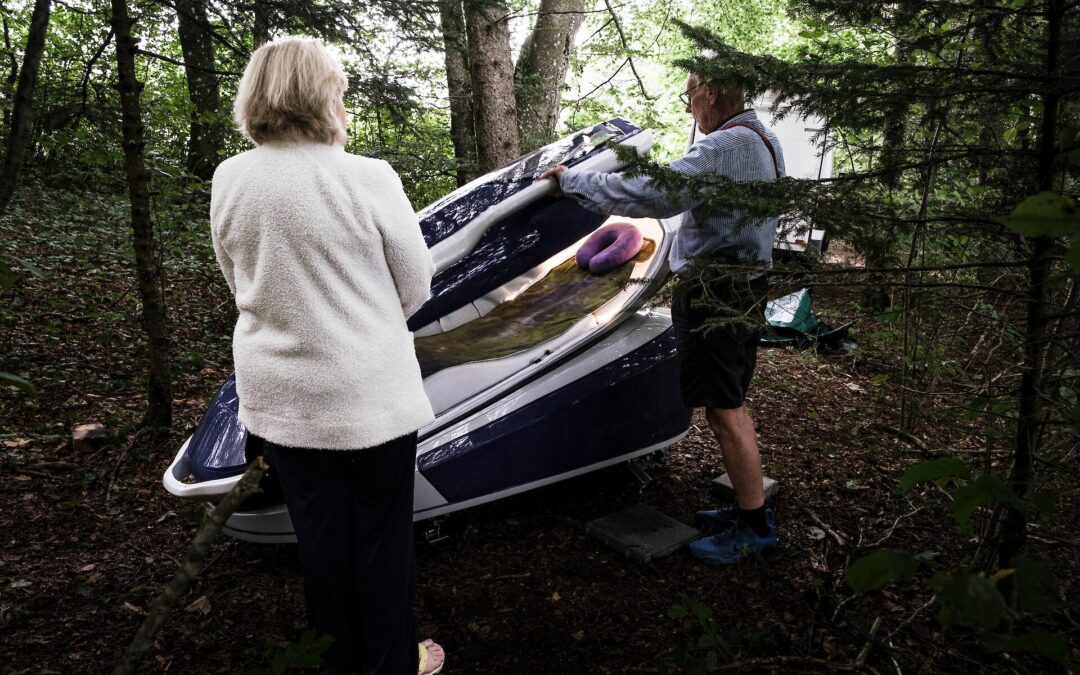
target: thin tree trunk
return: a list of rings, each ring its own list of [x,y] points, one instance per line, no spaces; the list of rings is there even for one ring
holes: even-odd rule
[[[32,15],[22,67],[19,72],[12,113],[10,131],[7,141],[3,166],[0,175],[0,214],[5,211],[12,197],[30,140],[32,125],[33,100],[39,66],[43,52],[50,14],[51,4],[50,0],[37,0]]]
[[[219,119],[221,101],[218,77],[212,72],[215,68],[214,46],[208,32],[209,28],[206,0],[177,0],[178,32],[184,59],[189,95],[193,108],[188,148],[187,165],[188,171],[203,180],[209,180],[220,161],[224,145],[224,129]]]
[[[153,427],[168,427],[171,423],[172,406],[171,391],[171,372],[161,270],[151,219],[149,184],[143,156],[144,148],[144,129],[140,109],[140,92],[143,85],[136,80],[135,61],[135,46],[130,32],[133,21],[129,18],[126,0],[112,0],[112,24],[115,35],[122,120],[122,131],[126,173],[129,190],[137,277],[142,304],[142,323],[148,339],[147,350],[149,384],[147,412],[143,424]]]
[[[1033,239],[1029,270],[1029,284],[1025,333],[1023,345],[1023,367],[1018,397],[1019,405],[1014,461],[1010,477],[1010,487],[1018,497],[1026,497],[1034,480],[1034,458],[1038,445],[1038,435],[1043,423],[1042,394],[1047,325],[1046,305],[1047,283],[1051,269],[1052,242],[1047,236]],[[1039,191],[1053,191],[1057,148],[1057,129],[1061,96],[1057,83],[1060,75],[1060,61],[1064,15],[1063,0],[1049,0],[1046,5],[1047,31],[1047,53],[1046,70],[1048,81],[1042,97],[1043,107],[1037,175]],[[998,561],[1001,568],[1011,565],[1015,557],[1023,548],[1026,538],[1026,512],[1010,505],[1005,512],[998,552]]]
[[[271,9],[261,0],[255,0],[254,7],[253,42],[253,50],[257,48],[269,41],[270,37],[270,17]]]
[[[881,156],[881,166],[884,173],[882,181],[891,192],[899,189],[903,171],[899,168],[904,162],[904,145],[908,108],[907,101],[898,101],[890,114],[890,120],[885,132]],[[889,267],[894,261],[893,256],[895,245],[895,223],[890,222],[885,231],[879,236],[874,235],[865,252],[867,268]],[[862,295],[862,303],[865,308],[874,313],[882,312],[891,306],[890,288],[885,284],[884,274],[869,274]],[[897,65],[907,64],[910,60],[908,40],[898,39],[893,52]]]
[[[515,71],[515,93],[522,150],[526,152],[549,142],[555,135],[560,107],[562,90],[574,45],[574,39],[584,18],[585,0],[542,0],[535,26],[524,42]]]
[[[517,122],[517,113],[513,88],[513,68],[509,41],[508,18],[509,10],[503,0],[465,0],[465,12],[474,103],[475,129],[480,170],[486,172],[507,164],[520,155],[520,145]]]
[[[19,71],[18,63],[11,40],[10,28],[5,9],[5,14],[2,18],[5,48],[8,53],[9,63],[9,72],[5,82],[4,96],[9,99],[13,98]],[[3,126],[10,129],[11,119],[11,110],[5,107],[3,115]],[[3,9],[3,3],[0,1],[0,9]]]
[[[472,89],[469,70],[468,51],[464,14],[461,0],[440,0],[439,7],[445,54],[445,64],[449,97],[451,137],[454,147],[457,170],[457,182],[460,187],[478,176],[477,152],[472,101]]]

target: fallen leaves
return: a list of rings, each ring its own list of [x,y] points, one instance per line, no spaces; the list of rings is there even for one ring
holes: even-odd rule
[[[207,595],[203,595],[185,607],[185,612],[198,613],[204,615],[210,614],[211,608],[211,604]]]

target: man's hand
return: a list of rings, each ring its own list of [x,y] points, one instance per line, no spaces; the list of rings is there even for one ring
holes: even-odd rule
[[[556,198],[562,198],[563,194],[560,188],[559,179],[569,168],[564,165],[558,165],[546,170],[534,180],[539,181],[551,178],[553,179],[553,183],[551,195]]]

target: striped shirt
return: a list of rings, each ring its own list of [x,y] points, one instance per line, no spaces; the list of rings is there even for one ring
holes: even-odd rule
[[[654,186],[648,177],[627,178],[620,174],[591,171],[568,171],[560,177],[560,190],[591,211],[619,216],[664,218],[682,214],[682,219],[669,255],[670,269],[677,274],[683,272],[695,258],[719,258],[726,262],[758,265],[767,269],[772,264],[772,250],[778,224],[778,216],[754,220],[746,220],[746,210],[722,205],[706,207],[704,197],[695,194],[671,195]],[[759,120],[754,110],[745,110],[728,118],[714,131],[692,145],[684,156],[670,163],[668,169],[689,176],[713,174],[727,177],[737,182],[770,181],[785,174],[783,153],[777,136]],[[776,155],[775,169],[772,155],[760,136],[752,130],[741,126],[721,128],[732,123],[751,125],[768,138]]]

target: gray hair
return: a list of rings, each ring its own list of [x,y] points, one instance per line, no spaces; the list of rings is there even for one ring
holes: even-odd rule
[[[263,45],[252,54],[239,85],[234,106],[234,118],[241,131],[257,144],[277,140],[308,140],[327,143],[345,143],[345,124],[342,98],[347,86],[347,78],[337,58],[319,39],[285,37]]]
[[[703,84],[717,95],[717,107],[728,110],[740,109],[745,107],[745,89],[740,85],[728,82],[726,83],[708,75],[696,72],[691,72],[699,85]]]

